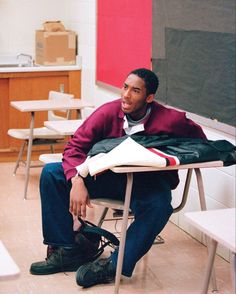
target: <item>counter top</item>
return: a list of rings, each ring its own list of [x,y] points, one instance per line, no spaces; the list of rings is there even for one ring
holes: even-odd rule
[[[0,66],[0,73],[9,73],[28,72],[34,72],[53,71],[72,71],[81,70],[82,66],[82,63],[81,58],[78,58],[77,60],[77,64],[75,65],[56,66],[43,66],[39,65],[29,66],[12,66],[8,67],[4,66],[1,67],[1,63]]]
[[[0,73],[6,73],[23,72],[33,72],[52,71],[70,71],[81,70],[81,65],[69,65],[65,66],[41,66],[23,67],[0,67]]]

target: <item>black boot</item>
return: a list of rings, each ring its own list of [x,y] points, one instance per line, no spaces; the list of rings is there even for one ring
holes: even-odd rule
[[[79,248],[67,249],[65,249],[61,247],[56,247],[58,248],[48,248],[47,255],[47,259],[46,257],[45,261],[37,262],[33,263],[30,268],[30,273],[36,275],[45,275],[52,274],[60,272],[72,271],[76,271],[80,266],[92,260],[90,258],[82,253]]]
[[[76,280],[77,284],[86,288],[94,285],[108,283],[114,281],[116,272],[116,268],[112,263],[111,259],[109,258],[103,258],[105,259],[100,259],[93,262],[90,262],[81,266],[77,271],[76,276]]]

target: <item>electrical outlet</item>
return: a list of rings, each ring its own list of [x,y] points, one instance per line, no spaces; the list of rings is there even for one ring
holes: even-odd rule
[[[59,91],[62,93],[64,93],[64,84],[60,84],[59,87]]]

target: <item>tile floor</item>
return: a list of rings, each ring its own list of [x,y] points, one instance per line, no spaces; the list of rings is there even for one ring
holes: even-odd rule
[[[4,281],[0,281],[0,294],[61,294],[68,293],[72,294],[76,293],[93,294],[109,294],[113,293],[113,284],[101,285],[86,289],[77,286],[75,280],[75,273],[59,273],[54,275],[44,276],[34,276],[29,273],[29,267],[32,262],[44,259],[45,255],[45,247],[42,243],[40,206],[38,186],[38,182],[41,168],[37,168],[31,169],[30,183],[28,193],[28,200],[23,200],[23,190],[24,170],[21,166],[16,177],[12,177],[13,163],[0,163],[0,185],[1,189],[0,196],[0,238],[21,270],[21,276],[14,280]],[[134,293],[139,294],[194,294],[200,293],[200,288],[207,256],[206,248],[181,230],[173,224],[169,222],[161,235],[165,240],[165,244],[158,245],[154,245],[146,256],[139,262],[131,279],[124,278],[121,283],[120,292],[122,294]],[[234,293],[230,277],[230,264],[221,258],[217,256],[215,262],[215,266],[219,293],[230,294]],[[89,219],[93,221],[98,217],[101,208],[97,207],[89,211]],[[113,222],[106,222],[106,226],[113,230],[114,226]]]

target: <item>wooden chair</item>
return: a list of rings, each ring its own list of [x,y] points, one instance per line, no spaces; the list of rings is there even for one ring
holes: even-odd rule
[[[64,140],[65,136],[59,135],[55,132],[44,127],[40,127],[38,128],[34,128],[33,133],[33,145],[50,145],[51,151],[54,154],[54,150],[53,146],[56,144],[62,144]],[[16,175],[16,172],[21,162],[25,163],[23,159],[22,159],[25,148],[27,146],[29,139],[30,129],[8,129],[8,135],[12,137],[23,141],[20,149],[16,163],[14,168],[13,175]],[[48,99],[54,100],[59,99],[64,99],[65,101],[69,99],[73,99],[74,95],[70,94],[53,91],[50,91]],[[61,111],[62,116],[56,114],[52,111],[48,111],[48,120],[67,120],[70,116],[70,111]],[[32,152],[32,150],[29,151]],[[35,166],[30,166],[33,167]]]

